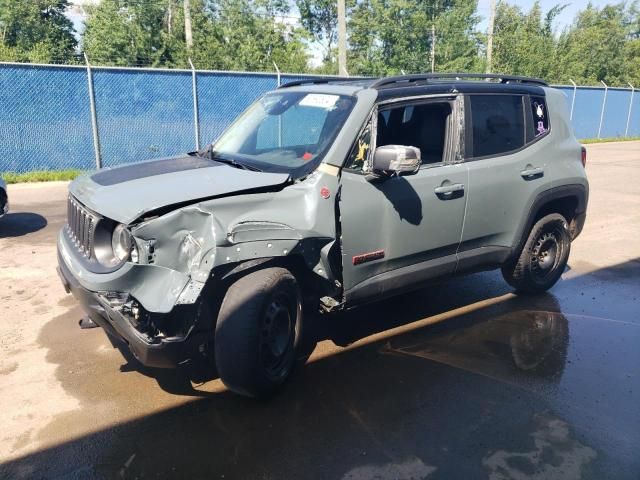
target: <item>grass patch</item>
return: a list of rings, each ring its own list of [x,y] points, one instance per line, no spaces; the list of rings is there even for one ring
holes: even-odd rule
[[[7,184],[30,182],[65,181],[72,180],[83,173],[85,171],[74,169],[67,169],[69,170],[47,171],[49,170],[26,172],[27,173],[8,172],[0,173],[0,176],[5,180]]]
[[[583,144],[604,143],[614,142],[635,141],[640,141],[640,136],[634,136],[632,137],[617,137],[599,138],[601,139],[595,138],[582,139],[578,141]]]

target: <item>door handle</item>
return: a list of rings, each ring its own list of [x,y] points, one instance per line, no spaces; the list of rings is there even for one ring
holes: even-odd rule
[[[542,177],[544,174],[544,168],[542,167],[536,167],[534,168],[528,168],[520,172],[522,177],[527,180]]]
[[[435,194],[441,199],[446,200],[454,198],[458,198],[463,195],[464,189],[464,184],[455,184],[443,185],[434,189]]]

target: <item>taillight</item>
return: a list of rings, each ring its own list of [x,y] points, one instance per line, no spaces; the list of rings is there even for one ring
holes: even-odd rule
[[[586,167],[587,155],[587,151],[585,147],[583,145],[581,148],[581,160],[583,167]]]

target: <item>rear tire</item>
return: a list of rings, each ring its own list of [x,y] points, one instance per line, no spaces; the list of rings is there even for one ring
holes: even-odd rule
[[[546,291],[554,285],[562,274],[566,266],[570,251],[571,239],[566,219],[561,214],[550,214],[540,219],[531,230],[521,253],[516,262],[508,264],[502,267],[503,278],[520,293],[538,293]]]
[[[228,388],[236,393],[252,397],[268,397],[280,389],[290,375],[296,362],[296,357],[302,330],[302,300],[299,287],[293,275],[286,269],[277,267],[255,271],[241,278],[231,285],[224,298],[219,313],[215,333],[215,359],[220,378]]]

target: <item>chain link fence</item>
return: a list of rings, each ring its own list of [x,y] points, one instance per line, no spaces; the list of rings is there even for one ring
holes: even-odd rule
[[[105,167],[152,158],[168,156],[196,149],[196,145],[204,146],[219,136],[229,123],[259,96],[281,83],[308,77],[304,75],[152,69],[40,65],[0,63],[0,172],[27,172],[36,170],[93,169],[98,165]],[[633,89],[573,86],[557,86],[566,93],[567,105],[572,111],[572,122],[577,138],[640,136],[640,97]]]
[[[45,170],[74,168],[84,169],[93,167],[93,146],[86,70],[70,67],[27,67],[3,64],[0,68],[0,171],[24,172],[34,170]]]

